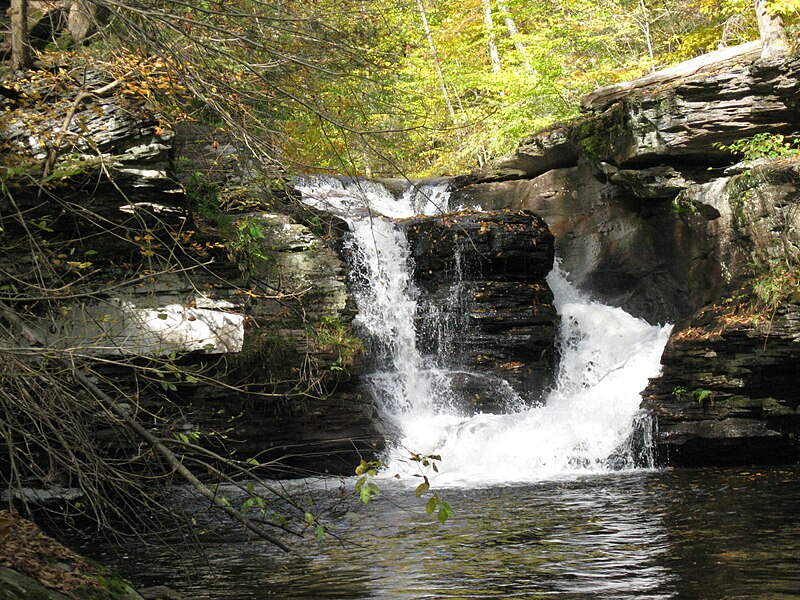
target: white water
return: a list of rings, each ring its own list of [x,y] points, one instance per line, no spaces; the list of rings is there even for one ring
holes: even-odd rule
[[[658,372],[660,357],[672,327],[655,327],[621,310],[593,302],[569,284],[564,273],[556,266],[548,278],[561,319],[561,359],[556,384],[541,406],[523,408],[513,413],[464,415],[453,406],[448,373],[437,358],[422,356],[417,348],[415,326],[418,292],[412,280],[413,266],[407,240],[391,219],[447,211],[447,195],[443,185],[416,190],[396,199],[379,184],[365,182],[346,184],[329,177],[298,183],[306,202],[339,214],[349,221],[352,233],[353,267],[362,283],[355,292],[359,311],[357,324],[364,331],[377,366],[368,380],[385,413],[399,426],[404,438],[387,456],[391,474],[421,475],[418,463],[406,460],[410,452],[440,455],[437,472],[424,470],[434,486],[486,485],[496,483],[530,481],[605,470],[633,463],[625,447],[638,417],[639,393]]]

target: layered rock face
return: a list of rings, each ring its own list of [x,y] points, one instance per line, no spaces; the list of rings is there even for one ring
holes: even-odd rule
[[[541,214],[556,237],[556,251],[572,281],[598,298],[654,322],[678,322],[663,359],[663,376],[651,382],[642,405],[658,415],[657,442],[663,458],[673,464],[740,464],[750,462],[792,462],[797,460],[798,403],[790,383],[795,379],[798,331],[793,295],[784,291],[782,303],[759,309],[753,295],[754,285],[776,285],[769,277],[781,268],[789,274],[780,285],[796,286],[798,240],[798,158],[788,158],[763,164],[736,164],[737,158],[719,146],[758,134],[797,134],[800,124],[800,60],[752,64],[750,54],[740,54],[741,64],[729,60],[694,76],[621,85],[594,93],[584,104],[597,112],[531,136],[512,154],[457,182],[454,202],[491,209],[526,208]]]
[[[782,463],[800,461],[800,397],[796,391],[800,369],[797,365],[798,342],[800,338],[800,306],[791,303],[767,318],[735,313],[730,307],[718,307],[701,312],[691,321],[690,326],[672,337],[667,346],[662,360],[663,376],[653,380],[645,391],[642,407],[651,410],[658,420],[658,439],[662,462],[673,465],[732,465],[752,463]]]
[[[123,390],[155,416],[152,423],[165,437],[198,431],[213,448],[242,460],[253,456],[282,476],[288,468],[350,474],[361,458],[382,448],[385,435],[369,395],[360,393],[356,377],[363,367],[363,347],[348,329],[354,315],[347,282],[348,267],[334,248],[342,224],[318,218],[303,225],[303,215],[290,216],[291,204],[238,185],[262,211],[246,214],[202,214],[204,197],[190,197],[174,178],[173,143],[202,145],[186,152],[213,157],[219,170],[230,157],[213,147],[209,138],[193,141],[166,129],[142,101],[110,90],[75,101],[76,90],[66,85],[40,103],[2,115],[7,146],[36,175],[54,148],[59,156],[50,168],[70,185],[14,188],[0,199],[1,238],[4,249],[0,271],[1,300],[26,312],[31,326],[48,347],[85,356],[111,391]],[[37,109],[45,125],[42,131],[31,131],[24,120]],[[92,73],[85,86],[103,90],[109,82],[102,73]],[[74,105],[76,110],[66,133],[58,135],[63,116]],[[51,292],[53,305],[25,300]],[[37,241],[34,253],[26,240],[31,234]],[[111,441],[113,433],[102,431],[97,436]]]
[[[557,316],[552,303],[553,297],[545,279],[553,264],[553,238],[544,221],[531,213],[517,212],[461,214],[413,219],[404,223],[415,262],[415,281],[421,292],[420,306],[433,307],[419,315],[417,330],[423,351],[441,356],[448,366],[463,372],[452,381],[454,387],[471,411],[500,412],[508,408],[509,395],[502,393],[505,380],[524,401],[535,402],[552,382],[557,331]]]
[[[662,378],[653,380],[644,393],[643,406],[658,416],[660,445],[664,459],[675,465],[736,464],[751,462],[794,462],[800,459],[800,401],[795,384],[800,373],[797,362],[800,331],[796,270],[800,253],[800,157],[757,166],[724,182],[710,200],[731,210],[718,219],[727,225],[728,258],[737,269],[753,268],[756,279],[732,296],[685,319],[664,352]]]
[[[456,181],[455,203],[487,209],[527,208],[543,216],[556,237],[557,253],[572,281],[604,301],[622,307],[653,322],[676,321],[735,288],[747,274],[725,217],[733,211],[717,192],[732,174],[725,171],[737,158],[716,146],[761,133],[792,133],[800,120],[800,59],[786,63],[743,65],[715,75],[699,75],[670,86],[638,89],[599,113],[548,129],[524,140],[514,154],[492,163],[482,171]]]

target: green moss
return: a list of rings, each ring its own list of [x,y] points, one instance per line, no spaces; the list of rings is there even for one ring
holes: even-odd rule
[[[608,111],[599,116],[595,116],[574,124],[570,128],[569,137],[575,141],[587,155],[596,160],[606,160],[612,157],[620,140],[629,133],[625,109],[620,105],[616,105]]]
[[[333,353],[337,358],[329,368],[332,372],[345,370],[353,364],[355,358],[364,352],[363,342],[354,335],[349,325],[345,323],[338,317],[326,316],[319,321],[313,331],[317,346],[323,351]]]
[[[778,265],[765,274],[753,280],[752,287],[754,309],[759,312],[771,312],[776,310],[785,303],[800,303],[800,265]]]

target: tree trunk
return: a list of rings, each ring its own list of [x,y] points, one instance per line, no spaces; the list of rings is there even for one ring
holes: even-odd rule
[[[14,70],[28,69],[32,68],[33,64],[29,37],[28,18],[28,0],[11,0],[11,5],[9,12],[11,19],[11,65]]]
[[[437,50],[432,36],[423,2],[423,0],[417,0],[417,4],[419,9],[425,34],[429,44],[433,57],[434,65],[435,69],[446,106],[451,119],[455,120],[455,112],[442,72]]]
[[[501,68],[498,48],[496,42],[494,31],[494,26],[490,2],[490,0],[482,0],[484,16],[484,22],[487,32],[489,52],[492,64],[492,68],[493,72],[499,72]]]
[[[789,42],[780,16],[776,16],[770,15],[767,9],[767,0],[755,0],[754,5],[762,44],[761,59],[768,59],[784,57],[788,54]]]
[[[98,28],[99,9],[97,5],[89,0],[74,0],[70,7],[67,28],[76,44],[81,44],[85,42],[89,36],[93,34]]]
[[[642,20],[640,24],[641,29],[646,42],[650,65],[650,73],[656,73],[654,54],[651,35],[649,15],[645,0],[640,0],[640,5],[642,13]]]
[[[755,41],[749,43],[731,47],[705,54],[690,60],[636,79],[600,88],[585,96],[581,100],[581,108],[585,111],[601,112],[614,103],[638,90],[668,86],[696,77],[704,77],[711,73],[721,72],[743,62],[751,62],[757,59],[760,51],[761,42]]]
[[[526,45],[520,40],[520,32],[507,7],[504,2],[498,0],[498,7],[503,14],[503,18],[510,37],[521,58],[523,66],[530,74],[535,72],[529,60]]]

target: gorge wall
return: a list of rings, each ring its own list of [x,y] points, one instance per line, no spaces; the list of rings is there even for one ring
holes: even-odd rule
[[[194,127],[171,132],[148,107],[145,99],[125,94],[90,95],[77,105],[66,134],[56,136],[79,91],[65,79],[59,89],[36,90],[36,81],[22,84],[21,90],[31,101],[8,104],[2,116],[4,157],[13,165],[0,205],[0,237],[5,251],[0,259],[0,301],[24,317],[40,344],[91,366],[99,384],[116,397],[120,392],[136,400],[148,416],[147,425],[167,439],[187,435],[236,460],[255,459],[275,474],[293,472],[351,472],[363,453],[372,454],[382,447],[386,436],[371,399],[361,391],[356,378],[363,366],[363,347],[348,328],[354,314],[347,283],[348,267],[335,248],[341,224],[314,214],[299,214],[291,199],[270,189],[270,181],[246,179],[246,162],[229,146],[217,144],[212,130]],[[41,168],[54,144],[62,145],[49,182]],[[109,75],[93,71],[82,84],[100,89],[107,84]],[[124,434],[98,430],[98,438],[126,446]],[[239,207],[228,215],[222,210],[232,196]]]
[[[800,129],[800,60],[764,63],[747,61],[666,84],[595,96],[586,105],[595,112],[528,137],[513,154],[453,182],[450,207],[480,207],[481,212],[406,220],[420,293],[443,311],[419,323],[428,351],[437,352],[436,319],[449,320],[459,331],[451,340],[453,359],[473,374],[455,383],[473,412],[504,409],[482,381],[506,380],[528,402],[536,401],[553,379],[557,318],[544,277],[552,264],[554,248],[571,280],[594,296],[653,322],[678,323],[663,359],[664,374],[645,391],[643,405],[658,417],[657,443],[664,459],[675,465],[797,461],[800,401],[791,384],[796,376],[798,284],[800,158],[746,164],[719,147],[760,133],[792,135]],[[55,166],[68,176],[66,187],[17,186],[0,204],[3,223],[2,300],[23,307],[40,336],[53,348],[79,347],[106,363],[99,374],[137,394],[166,435],[197,431],[221,432],[210,444],[241,457],[256,456],[276,474],[306,472],[350,473],[361,458],[378,452],[392,433],[358,379],[364,369],[363,345],[349,327],[355,314],[341,241],[345,225],[329,214],[300,208],[295,199],[238,177],[236,153],[218,149],[202,131],[170,132],[140,103],[109,94],[81,104],[71,125],[70,152]],[[213,182],[176,180],[176,140],[191,169],[198,157],[210,157],[242,202],[235,215],[208,209]],[[6,152],[26,154],[37,165],[47,160],[48,140],[37,140],[11,109],[4,116]],[[50,290],[69,289],[56,317],[45,304],[18,293],[20,282]],[[131,360],[143,355],[157,360],[162,376],[146,382],[131,376]],[[791,289],[765,308],[753,302],[757,283]],[[171,365],[182,372],[207,374],[223,385],[207,385],[202,377],[176,377]],[[35,253],[22,240],[32,225],[41,244]],[[463,293],[461,304],[448,303],[454,285]],[[68,89],[48,100],[71,105]]]
[[[800,131],[800,59],[765,63],[744,54],[740,64],[722,63],[718,70],[639,87],[630,83],[593,94],[584,104],[597,112],[528,137],[514,153],[455,183],[454,203],[493,209],[530,209],[543,217],[555,236],[557,253],[570,279],[602,301],[621,307],[652,322],[678,322],[663,360],[664,374],[645,391],[643,406],[658,415],[658,447],[669,464],[733,464],[751,462],[792,462],[798,460],[798,396],[786,383],[796,377],[796,307],[800,157],[745,163],[719,146],[758,134],[795,135]],[[780,302],[759,313],[753,292],[759,285],[784,287]],[[779,284],[769,279],[777,270],[785,275]]]

